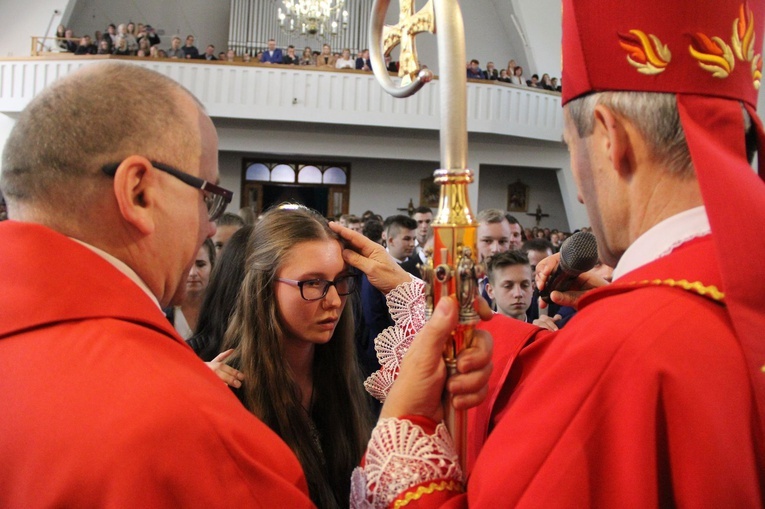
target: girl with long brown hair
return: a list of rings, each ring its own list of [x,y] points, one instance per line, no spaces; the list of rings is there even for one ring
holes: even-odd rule
[[[289,205],[268,211],[255,226],[250,238],[244,278],[240,290],[236,309],[224,341],[223,350],[233,348],[234,352],[228,362],[244,374],[244,383],[237,393],[244,405],[277,433],[293,450],[302,464],[313,501],[321,508],[348,507],[351,472],[360,461],[368,440],[372,421],[364,394],[355,352],[352,311],[345,303],[357,286],[356,276],[342,258],[342,241],[329,228],[324,218],[305,207]]]

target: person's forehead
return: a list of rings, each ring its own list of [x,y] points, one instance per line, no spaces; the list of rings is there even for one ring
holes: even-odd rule
[[[511,281],[515,283],[522,283],[531,280],[531,270],[530,265],[522,264],[517,264],[513,265],[505,266],[495,270],[500,281]]]
[[[500,222],[490,223],[483,223],[479,224],[478,230],[479,236],[483,236],[504,237],[508,236],[511,232],[509,223],[505,220]]]
[[[197,260],[203,260],[209,262],[209,253],[207,248],[205,244],[203,244],[200,248],[197,254],[196,259]]]
[[[340,271],[345,270],[346,265],[342,257],[342,246],[336,239],[316,239],[296,243],[287,253],[279,267],[279,273],[288,272],[305,275],[310,274],[330,279],[334,279]]]
[[[403,227],[401,227],[397,235],[394,236],[394,238],[401,238],[414,235],[413,234],[413,230]]]

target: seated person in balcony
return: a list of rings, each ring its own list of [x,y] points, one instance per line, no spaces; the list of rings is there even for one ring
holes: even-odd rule
[[[525,81],[523,77],[523,68],[519,65],[514,68],[514,72],[511,77],[511,83],[513,84],[522,86],[525,85]]]
[[[231,49],[228,49],[226,53],[226,59],[228,62],[232,62],[236,61],[236,54],[235,50]]]
[[[558,78],[554,77],[552,78],[551,79],[551,85],[553,90],[558,92],[562,92],[561,87],[559,84]]]
[[[171,46],[167,52],[169,58],[184,59],[185,57],[185,53],[181,46],[181,38],[178,36],[174,36],[171,41]]]
[[[246,63],[250,63],[252,60],[249,50],[246,50],[243,55],[242,57],[242,61]]]
[[[399,69],[399,65],[398,61],[393,61],[391,56],[389,55],[385,55],[384,59],[385,59],[386,70],[387,69],[389,73],[395,73],[397,74]]]
[[[350,49],[344,48],[340,57],[336,59],[335,66],[338,69],[355,69],[355,62],[351,55]]]
[[[483,73],[484,79],[491,80],[498,80],[498,72],[493,62],[487,62],[486,69]]]
[[[127,24],[120,24],[117,28],[118,37],[119,36],[126,40],[127,48],[134,56],[138,49],[138,44],[137,40],[134,35],[127,30]]]
[[[541,80],[541,87],[546,90],[554,91],[554,88],[551,81],[549,74],[545,73],[544,73]]]
[[[312,50],[310,46],[306,46],[301,56],[299,64],[302,65],[316,65],[315,57],[314,56]]]
[[[322,47],[322,51],[320,55],[316,58],[316,65],[320,67],[327,67],[334,68],[336,61],[336,57],[332,54],[330,45],[325,43]]]
[[[85,35],[80,39],[80,43],[75,51],[75,55],[80,55],[97,54],[98,48],[93,44],[90,35]]]
[[[542,85],[539,80],[539,76],[537,74],[533,74],[530,80],[527,80],[526,85],[529,87],[539,89],[543,89]]]
[[[498,81],[501,82],[508,83],[512,83],[511,79],[508,75],[508,73],[506,69],[502,69],[499,74]]]
[[[145,56],[149,56],[151,51],[151,46],[148,40],[149,39],[144,38],[139,41],[138,46],[138,51],[142,51],[144,55]]]
[[[67,29],[65,32],[65,39],[63,42],[62,50],[63,49],[68,52],[73,53],[75,52],[78,46],[74,36],[73,30]]]
[[[113,54],[119,56],[134,56],[134,53],[130,51],[128,47],[127,40],[123,37],[118,37],[117,42],[114,48]]]
[[[107,27],[107,31],[103,37],[108,38],[110,45],[110,49],[116,47],[117,42],[117,38],[116,25],[110,23]]]
[[[363,49],[360,54],[355,63],[355,67],[357,70],[370,71],[372,70],[371,63],[369,56],[369,49]]]
[[[508,63],[506,68],[508,76],[512,76],[514,75],[514,71],[515,69],[518,65],[514,59],[509,59]]]
[[[97,54],[102,55],[107,55],[112,54],[112,53],[109,42],[107,39],[101,39],[98,44]]]
[[[146,38],[149,42],[150,46],[156,46],[161,43],[161,39],[154,29],[151,25],[145,25],[143,33],[139,35],[139,39],[142,37]]]
[[[276,42],[273,38],[268,40],[268,49],[262,55],[260,59],[260,63],[275,64],[281,64],[283,60],[283,55],[282,50],[276,47]]]
[[[198,57],[200,59],[210,61],[217,61],[218,59],[215,55],[215,46],[211,44],[206,47],[205,53]]]
[[[300,61],[300,58],[296,56],[295,48],[292,44],[287,47],[287,54],[283,58],[281,63],[288,65],[299,65]]]
[[[479,66],[479,60],[474,59],[469,62],[467,69],[467,78],[472,79],[485,79],[482,71]]]
[[[60,24],[57,28],[54,40],[50,41],[45,41],[49,43],[46,47],[47,51],[56,52],[62,51],[66,51],[66,42],[63,40],[66,36],[66,29],[64,25]]]
[[[189,59],[195,59],[199,57],[199,51],[194,44],[195,40],[194,35],[188,35],[185,44],[182,49],[184,54],[184,58]]]

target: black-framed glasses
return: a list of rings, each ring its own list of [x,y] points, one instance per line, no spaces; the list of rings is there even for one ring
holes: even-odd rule
[[[358,283],[357,275],[346,275],[339,277],[333,281],[330,281],[322,279],[296,280],[284,278],[277,278],[276,280],[299,288],[302,298],[307,301],[312,301],[319,300],[325,297],[329,290],[330,286],[334,286],[339,296],[346,296],[352,293],[356,290]]]
[[[222,215],[226,208],[233,198],[233,192],[202,179],[181,171],[171,166],[154,161],[150,161],[153,167],[171,175],[188,185],[202,191],[204,200],[208,213],[209,220],[214,221]],[[107,175],[113,177],[121,163],[113,163],[102,166],[102,171]]]

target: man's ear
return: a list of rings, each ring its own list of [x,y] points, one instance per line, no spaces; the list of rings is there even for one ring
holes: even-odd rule
[[[635,168],[635,159],[631,136],[635,129],[630,129],[625,119],[604,105],[596,105],[594,112],[594,120],[593,141],[597,150],[602,150],[615,170],[622,176],[630,176]]]
[[[145,158],[141,156],[129,156],[123,160],[117,169],[114,178],[114,192],[120,212],[123,218],[140,232],[145,235],[153,233],[155,229],[155,208],[159,194],[157,178],[157,172],[153,171],[151,163]]]
[[[494,294],[493,287],[491,283],[487,282],[487,285],[486,283],[485,288],[486,292],[490,299],[495,300]]]

